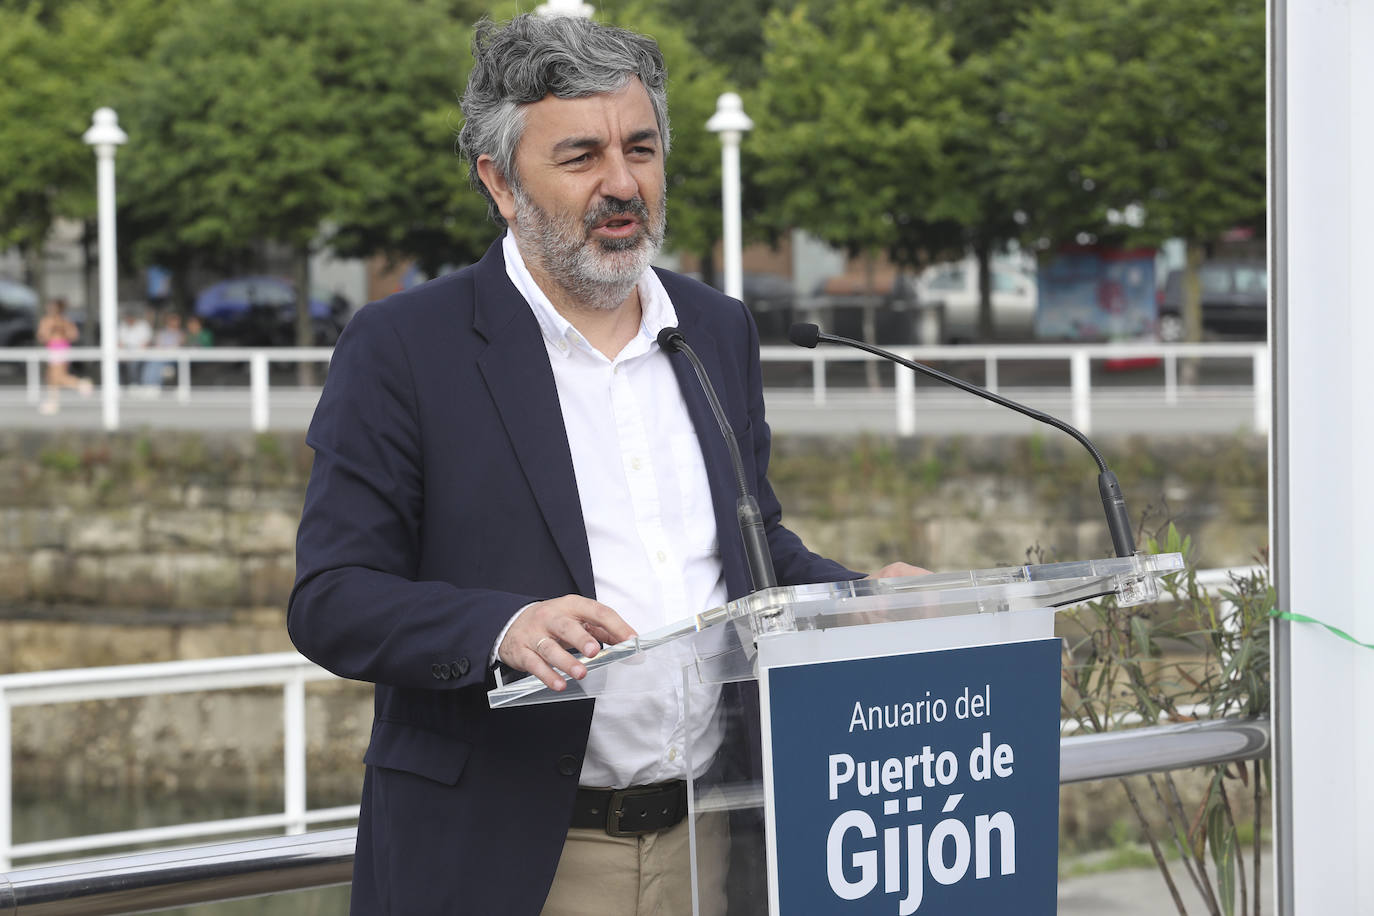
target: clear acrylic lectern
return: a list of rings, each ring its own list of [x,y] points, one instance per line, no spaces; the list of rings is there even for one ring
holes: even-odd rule
[[[769,856],[773,843],[767,773],[773,764],[767,729],[760,726],[759,671],[777,666],[905,654],[1034,640],[1052,636],[1054,610],[1110,594],[1124,605],[1143,604],[1158,595],[1157,578],[1184,568],[1180,554],[1138,555],[1132,557],[998,568],[910,577],[770,588],[602,651],[586,662],[588,676],[555,693],[530,676],[488,692],[492,708],[602,697],[605,702],[634,703],[634,696],[682,684],[688,723],[685,756],[690,779],[689,814],[693,840],[694,915],[777,913],[777,890],[769,891]]]

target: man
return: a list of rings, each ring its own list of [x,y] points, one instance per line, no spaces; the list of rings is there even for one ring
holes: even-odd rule
[[[782,584],[857,578],[861,575],[811,553],[780,522],[780,509],[765,477],[770,439],[763,413],[756,332],[744,306],[694,281],[648,268],[662,241],[665,219],[664,160],[670,144],[662,58],[651,39],[588,21],[521,16],[505,26],[479,25],[459,142],[494,218],[510,229],[475,266],[361,309],[341,336],[307,441],[317,453],[298,535],[298,574],[288,613],[289,630],[300,651],[338,674],[376,682],[376,713],[365,778],[352,897],[354,913],[600,914],[688,912],[686,829],[679,810],[634,836],[609,836],[605,803],[609,790],[643,786],[669,800],[681,792],[683,740],[720,741],[720,734],[686,734],[677,687],[626,702],[583,701],[492,712],[486,698],[495,664],[534,674],[556,691],[587,672],[577,656],[746,594],[751,583],[734,515],[735,495],[727,450],[690,366],[655,343],[660,328],[677,325],[705,363],[729,418],[762,507],[777,577]]]
[[[151,325],[143,313],[126,309],[118,331],[117,341],[120,349],[130,351],[146,349],[152,342],[153,333]],[[141,363],[134,361],[121,361],[120,365],[122,382],[129,384],[141,377]]]

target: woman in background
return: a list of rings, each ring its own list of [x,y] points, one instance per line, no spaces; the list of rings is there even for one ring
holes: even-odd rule
[[[37,341],[48,349],[49,355],[47,367],[47,397],[39,406],[40,413],[51,414],[58,412],[60,391],[63,388],[76,388],[84,395],[89,395],[93,386],[89,379],[74,377],[69,373],[67,352],[80,335],[76,326],[66,315],[67,305],[65,299],[57,298],[49,301],[45,316],[40,320],[36,332]]]

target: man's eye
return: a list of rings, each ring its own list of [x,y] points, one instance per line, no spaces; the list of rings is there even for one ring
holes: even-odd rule
[[[584,154],[571,159],[565,160],[564,165],[571,165],[580,164],[589,160],[588,154]]]

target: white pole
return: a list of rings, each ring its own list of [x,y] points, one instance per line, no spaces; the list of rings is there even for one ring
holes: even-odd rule
[[[1374,595],[1365,578],[1374,567],[1374,544],[1368,536],[1374,493],[1368,467],[1374,448],[1374,424],[1367,394],[1374,385],[1374,361],[1367,355],[1374,328],[1365,264],[1374,242],[1369,210],[1374,197],[1374,96],[1368,91],[1374,81],[1374,3],[1274,2],[1269,3],[1271,33],[1270,132],[1270,218],[1273,378],[1270,554],[1279,610],[1315,617],[1366,643],[1374,638]],[[1374,912],[1374,779],[1374,654],[1315,625],[1287,621],[1275,623],[1273,657],[1276,908],[1281,916]]]
[[[735,93],[725,93],[719,96],[717,110],[707,124],[707,129],[720,135],[722,146],[722,186],[724,289],[726,295],[743,300],[742,275],[741,190],[739,148],[744,132],[753,128],[753,121],[744,113],[741,98]]]
[[[118,126],[116,112],[103,106],[94,113],[92,126],[83,136],[84,142],[94,147],[97,163],[98,230],[102,413],[104,429],[115,430],[119,427],[117,337],[117,294],[115,208],[115,178],[114,161],[117,147],[127,141],[127,136]]]
[[[305,832],[306,794],[306,754],[307,746],[305,730],[305,683],[303,674],[297,670],[287,681],[284,687],[284,810],[287,821],[287,834],[297,835]]]
[[[549,0],[535,9],[535,14],[543,18],[553,18],[559,16],[565,16],[579,18],[592,18],[595,13],[594,7],[580,0]]]
[[[915,386],[915,374],[898,366],[895,379],[897,414],[897,431],[899,436],[914,436],[916,431]]]
[[[1073,352],[1070,359],[1071,367],[1071,392],[1073,425],[1085,434],[1089,434],[1091,425],[1091,377],[1089,356],[1085,350],[1080,349]]]
[[[269,367],[266,353],[260,350],[254,352],[250,359],[250,396],[252,427],[255,432],[263,432],[268,429],[269,417]]]
[[[741,135],[738,131],[726,131],[721,134],[722,150],[722,182],[724,286],[726,294],[737,299],[742,299],[742,261],[741,200],[739,154]]]
[[[0,873],[8,872],[12,865],[11,854],[13,837],[12,832],[12,771],[11,718],[12,712],[4,691],[0,689]]]

